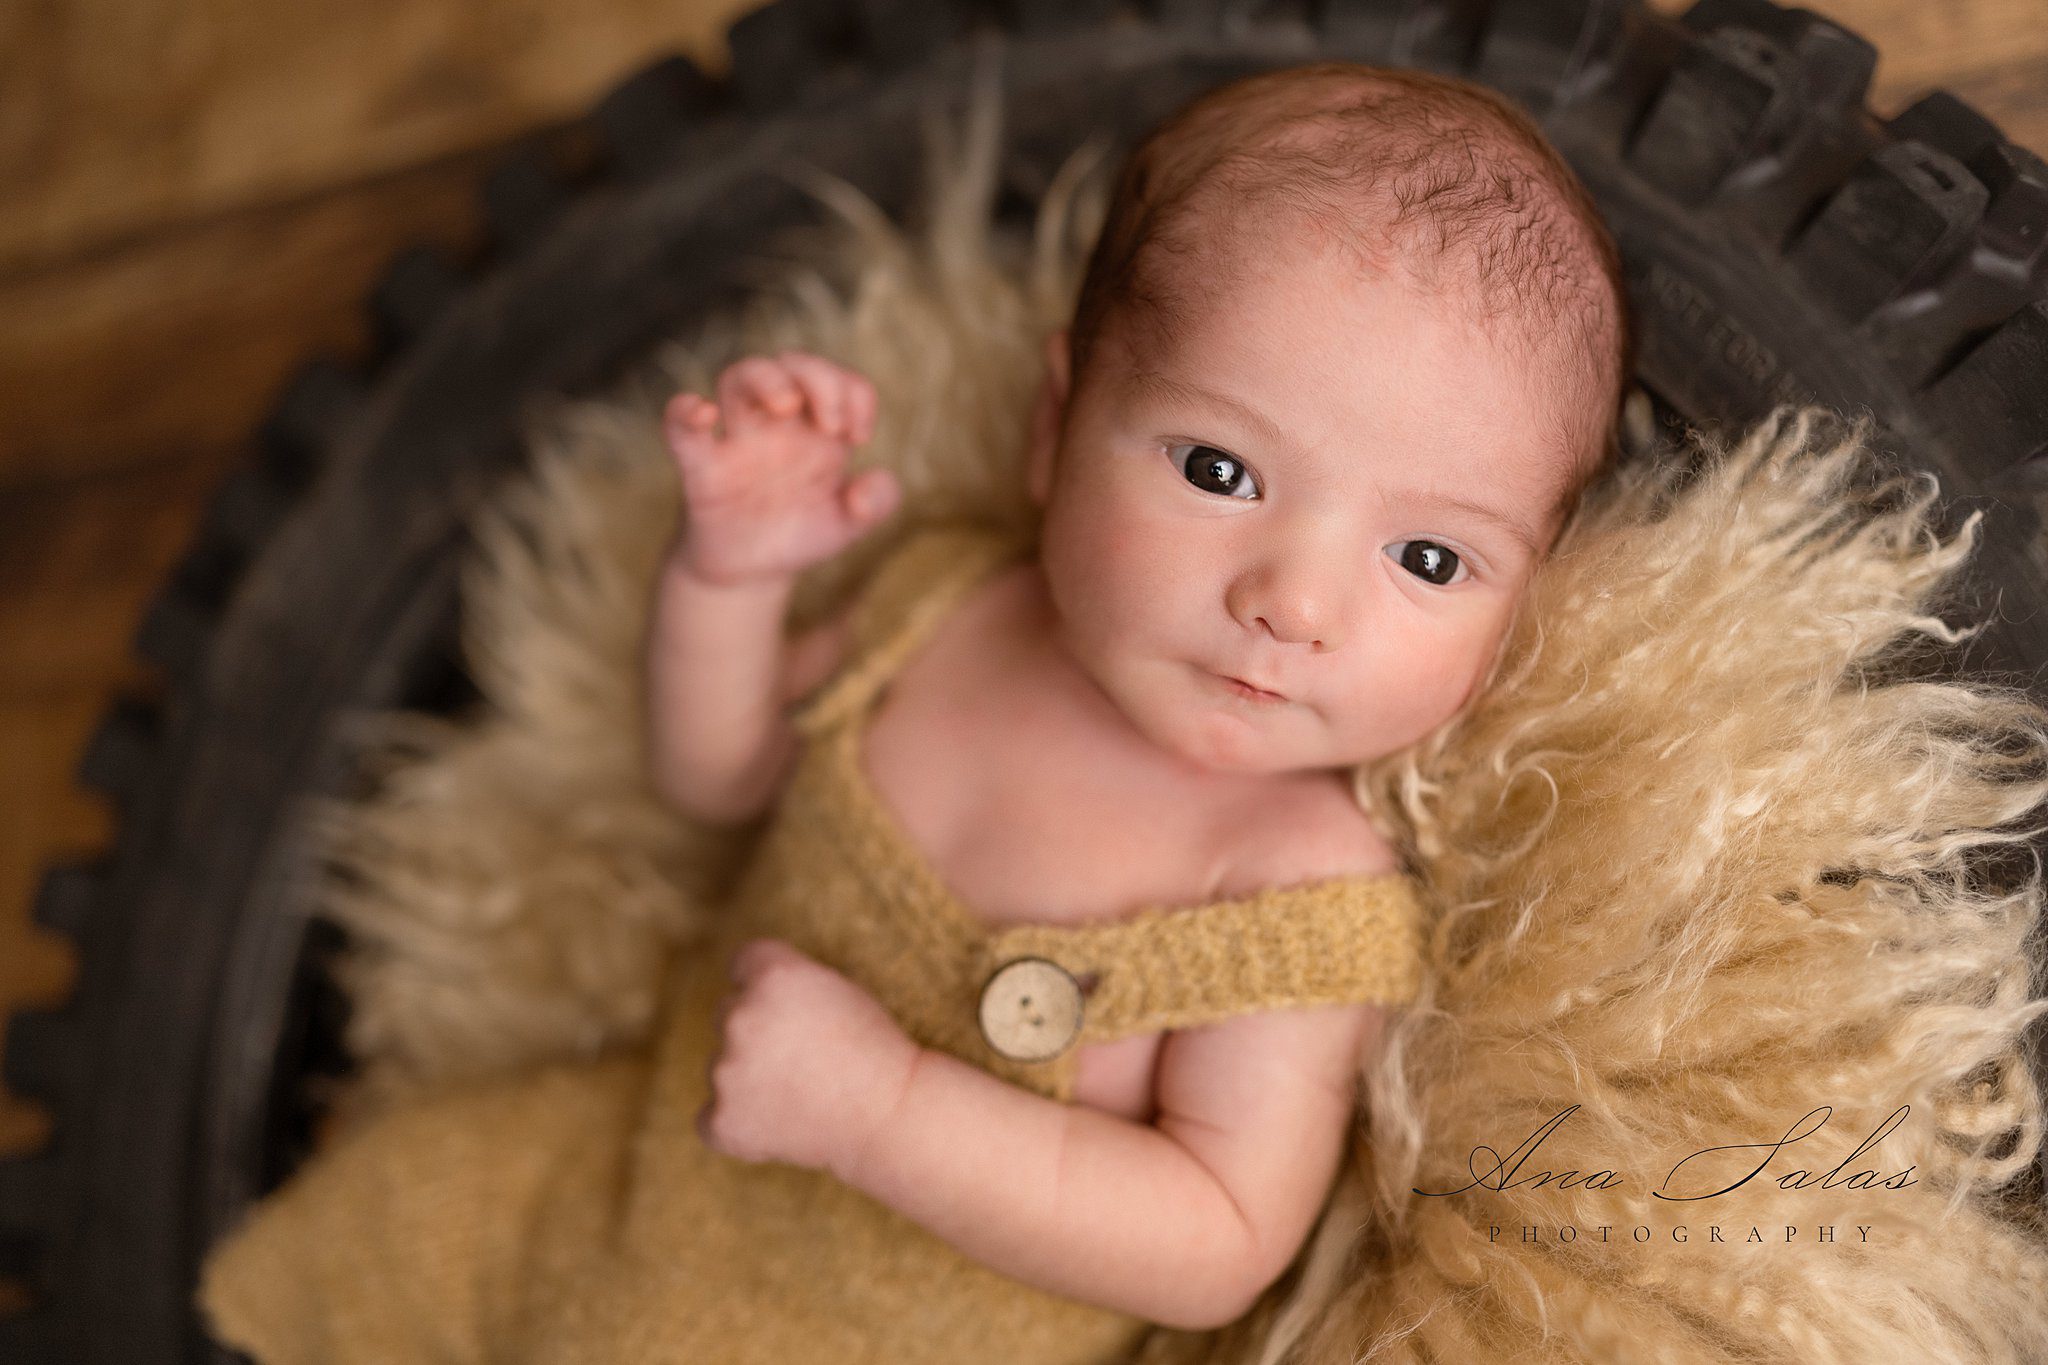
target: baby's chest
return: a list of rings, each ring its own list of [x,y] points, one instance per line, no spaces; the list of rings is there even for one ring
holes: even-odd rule
[[[891,699],[872,716],[862,744],[863,768],[877,797],[958,901],[984,922],[1075,924],[1120,917],[1141,904],[1194,904],[1233,892],[1241,877],[1226,821],[1199,792],[1162,785],[1122,766],[1111,748],[1083,730],[1020,706],[996,719],[981,705],[932,705],[918,694],[892,689]]]
[[[867,782],[914,849],[966,910],[987,923],[1079,923],[1123,917],[1138,906],[1194,904],[1248,893],[1275,879],[1246,856],[1240,823],[1214,794],[1170,784],[1119,763],[1112,744],[1024,701],[982,695],[983,705],[959,705],[957,692],[892,687],[890,701],[871,716],[860,748]],[[1079,1103],[1144,1122],[1153,1116],[1161,1032],[1084,1046],[1077,1056],[1073,1098]]]

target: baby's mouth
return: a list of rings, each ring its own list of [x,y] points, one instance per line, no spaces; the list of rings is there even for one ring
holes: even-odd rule
[[[1211,672],[1211,676],[1220,680],[1230,694],[1245,700],[1266,703],[1275,703],[1287,700],[1282,694],[1255,686],[1236,676]]]

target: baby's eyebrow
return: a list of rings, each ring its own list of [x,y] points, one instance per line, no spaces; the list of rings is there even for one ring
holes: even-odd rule
[[[1400,495],[1400,499],[1440,505],[1460,510],[1494,525],[1509,535],[1532,556],[1538,555],[1540,549],[1533,534],[1522,521],[1503,513],[1491,506],[1473,501],[1456,494],[1437,490],[1414,489]]]
[[[1239,401],[1222,394],[1182,383],[1158,372],[1140,369],[1133,372],[1132,377],[1141,387],[1150,388],[1180,402],[1192,404],[1206,403],[1227,410],[1268,444],[1292,450],[1293,444],[1277,425],[1256,410]]]

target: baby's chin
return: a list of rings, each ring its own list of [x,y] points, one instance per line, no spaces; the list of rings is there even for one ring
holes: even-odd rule
[[[1258,703],[1234,698],[1220,680],[1187,662],[1156,655],[1137,657],[1124,653],[1112,655],[1075,655],[1085,673],[1137,734],[1158,750],[1200,770],[1220,775],[1278,775],[1350,767],[1353,761],[1331,751],[1318,712],[1301,702]]]
[[[1207,772],[1234,775],[1276,775],[1343,766],[1339,761],[1326,761],[1303,731],[1313,720],[1298,703],[1240,704],[1197,688],[1190,691],[1170,689],[1133,699],[1122,707],[1135,728],[1159,748]]]

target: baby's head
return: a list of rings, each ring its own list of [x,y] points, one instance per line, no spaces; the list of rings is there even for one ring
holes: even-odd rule
[[[1347,767],[1418,740],[1459,709],[1493,661],[1516,601],[1586,486],[1611,463],[1630,347],[1618,255],[1589,197],[1528,116],[1482,86],[1424,73],[1330,62],[1255,75],[1202,95],[1155,129],[1125,162],[1069,328],[1052,337],[1030,445],[1031,494],[1044,510],[1040,554],[1067,649],[1143,734],[1203,767],[1246,773]],[[1245,696],[1223,674],[1280,694]]]

